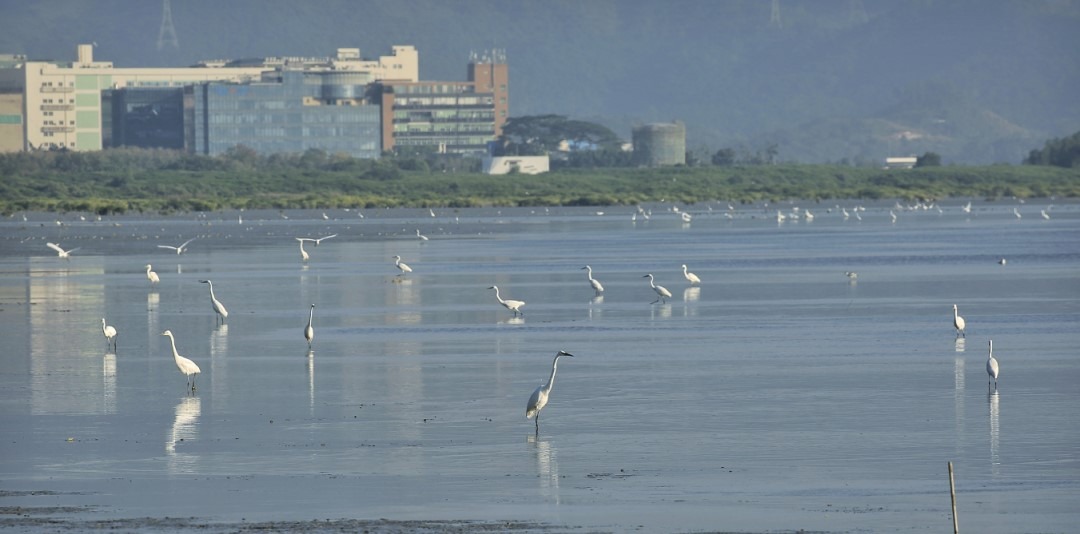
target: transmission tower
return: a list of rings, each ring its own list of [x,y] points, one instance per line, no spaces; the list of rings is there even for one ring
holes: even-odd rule
[[[178,49],[179,47],[179,41],[173,24],[169,0],[163,0],[163,16],[158,38],[157,43],[157,50],[162,50],[167,43]]]
[[[782,23],[780,13],[780,9],[779,0],[772,0],[771,14],[770,21],[770,25],[774,26],[778,28],[782,28]]]

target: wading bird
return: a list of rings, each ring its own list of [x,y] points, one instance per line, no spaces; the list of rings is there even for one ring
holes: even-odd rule
[[[421,234],[419,229],[416,229],[416,234],[418,239],[422,241],[427,241],[430,239],[426,236]]]
[[[536,435],[539,431],[538,423],[540,412],[546,405],[548,401],[551,389],[553,385],[557,368],[558,359],[563,356],[568,356],[573,357],[573,355],[565,351],[560,350],[556,355],[553,362],[551,374],[548,382],[536,388],[528,400],[526,410],[526,418],[535,418]]]
[[[520,315],[524,315],[520,308],[525,305],[525,301],[507,299],[505,300],[501,298],[498,287],[493,285],[487,289],[495,289],[496,297],[500,304],[509,310],[512,311],[515,316]]]
[[[657,294],[659,297],[650,304],[654,304],[659,301],[663,300],[663,303],[666,303],[666,298],[670,298],[672,295],[665,287],[658,285],[654,284],[654,276],[650,273],[651,274],[644,275],[643,278],[649,278],[651,287]]]
[[[597,280],[593,278],[591,266],[587,265],[581,269],[587,270],[587,277],[596,295],[600,295],[604,290],[602,284]]]
[[[197,238],[191,238],[178,246],[162,245],[157,245],[158,248],[168,249],[175,250],[177,255],[182,254],[186,249],[189,244]]]
[[[965,322],[964,318],[958,315],[958,309],[956,304],[953,305],[954,315],[954,325],[956,332],[957,338],[962,336],[966,338],[965,326]]]
[[[990,386],[990,380],[993,380],[993,385],[995,392],[997,389],[997,379],[999,375],[999,366],[998,362],[993,355],[993,343],[991,339],[989,342],[989,353],[986,365],[986,369],[989,377],[988,382],[988,390]]]
[[[188,383],[192,392],[196,390],[195,379],[195,375],[201,373],[201,370],[197,364],[191,360],[179,354],[176,348],[174,336],[170,330],[166,330],[160,335],[169,337],[175,362],[179,371],[186,376]]]
[[[316,304],[311,304],[309,315],[309,319],[307,324],[304,330],[304,336],[309,346],[309,350],[311,349],[314,336],[313,325],[312,326],[313,316],[313,312]]]
[[[307,261],[310,259],[310,255],[304,250],[303,244],[305,239],[303,238],[295,238],[299,243],[302,261]]]
[[[687,281],[692,285],[700,284],[701,280],[696,274],[687,271],[687,265],[683,264],[682,267],[683,274]]]
[[[145,268],[146,268],[146,276],[151,284],[156,284],[160,282],[160,278],[156,272],[152,271],[152,266],[148,263]]]
[[[102,317],[102,330],[107,342],[107,348],[110,344],[115,351],[116,349],[116,342],[117,330],[112,326],[106,324],[106,320]]]
[[[59,245],[49,242],[45,244],[58,253],[58,257],[64,259],[69,259],[71,253],[82,247],[66,250],[62,249]]]
[[[209,289],[212,308],[217,314],[218,318],[223,324],[228,316],[228,312],[221,302],[217,300],[214,294],[212,282],[209,280],[200,280],[200,283],[205,283],[209,285]]]
[[[395,265],[401,272],[402,276],[408,273],[412,273],[412,268],[407,265],[401,261],[401,257],[396,254],[393,258],[395,261]]]
[[[849,280],[854,281],[856,280],[858,276],[857,272],[849,271],[848,271],[844,273],[849,279]]]

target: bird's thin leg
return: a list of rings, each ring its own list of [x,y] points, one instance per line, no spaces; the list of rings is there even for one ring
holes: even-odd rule
[[[535,431],[536,435],[538,435],[539,429],[538,423],[539,421],[539,412],[538,412],[535,418],[535,426],[536,430]]]

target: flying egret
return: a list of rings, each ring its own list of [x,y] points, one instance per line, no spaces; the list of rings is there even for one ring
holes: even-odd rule
[[[305,239],[303,238],[295,238],[299,243],[302,261],[307,261],[310,259],[310,255],[304,250],[303,244]]]
[[[966,338],[965,327],[965,322],[964,318],[958,315],[958,310],[956,304],[953,305],[954,315],[954,326],[957,332],[957,337],[962,336]]]
[[[57,252],[59,258],[68,259],[70,258],[70,254],[82,247],[78,247],[73,249],[67,250],[62,249],[60,246],[54,243],[49,242],[45,244],[50,248]]]
[[[970,201],[968,201],[966,205],[961,207],[962,211],[965,213],[970,214],[972,209],[972,206]]]
[[[493,285],[487,289],[495,289],[496,297],[500,304],[509,310],[513,312],[514,316],[523,315],[520,308],[525,305],[525,301],[507,299],[505,300],[501,298],[498,287]]]
[[[551,375],[548,382],[536,388],[528,400],[526,410],[526,418],[535,418],[536,434],[539,430],[538,425],[540,411],[545,407],[548,401],[551,389],[553,385],[557,368],[557,362],[560,357],[565,356],[575,356],[565,351],[560,350],[556,355],[553,361]]]
[[[117,330],[112,326],[106,324],[106,320],[102,317],[102,330],[107,342],[107,346],[111,345],[115,352],[116,349],[116,342]]]
[[[397,255],[393,256],[393,258],[395,261],[395,265],[401,272],[401,276],[412,272],[412,268],[407,265],[401,261],[401,257]]]
[[[416,234],[418,239],[422,241],[427,241],[430,239],[426,236],[421,234],[419,229],[416,229]]]
[[[212,308],[216,313],[222,324],[224,323],[228,315],[228,312],[221,302],[217,300],[214,294],[212,282],[209,280],[200,280],[200,283],[205,283],[209,285],[209,289]]]
[[[156,272],[152,271],[152,267],[149,263],[146,266],[146,276],[151,284],[156,284],[160,282],[160,278]]]
[[[170,339],[174,360],[179,371],[186,376],[192,392],[196,390],[195,381],[195,375],[201,373],[201,370],[197,364],[191,360],[179,354],[176,348],[174,336],[170,330],[166,330],[160,335],[169,337]]]
[[[592,271],[591,266],[587,265],[581,269],[587,270],[587,277],[594,291],[597,296],[601,294],[604,290],[602,284],[597,280],[592,277]]]
[[[687,271],[687,265],[683,264],[682,266],[683,274],[687,281],[692,285],[700,284],[701,280],[696,274]]]
[[[304,330],[304,336],[309,346],[310,351],[313,342],[314,334],[312,323],[315,304],[311,304],[309,315],[309,319],[307,324]]]
[[[309,241],[314,242],[316,247],[324,240],[330,239],[335,237],[339,234],[331,234],[333,235],[326,236],[319,238],[295,238],[302,242],[305,241]]]
[[[986,365],[986,369],[989,376],[988,383],[988,390],[990,385],[990,380],[992,380],[995,392],[997,388],[997,379],[999,375],[999,366],[998,362],[993,355],[993,343],[991,339],[989,342],[989,353]]]
[[[666,303],[666,298],[672,297],[672,294],[665,287],[654,284],[654,276],[650,273],[651,274],[644,275],[643,278],[649,278],[651,288],[658,294],[658,298],[650,304],[654,304],[658,301],[663,300],[663,303]]]
[[[197,238],[191,238],[178,246],[162,245],[157,245],[158,248],[170,249],[175,250],[176,254],[178,255],[183,253],[188,245]]]

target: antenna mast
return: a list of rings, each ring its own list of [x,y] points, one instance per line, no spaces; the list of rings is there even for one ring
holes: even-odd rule
[[[179,46],[178,38],[173,24],[169,0],[163,0],[163,16],[158,38],[157,43],[157,50],[162,50],[166,44],[170,44],[178,50]]]

